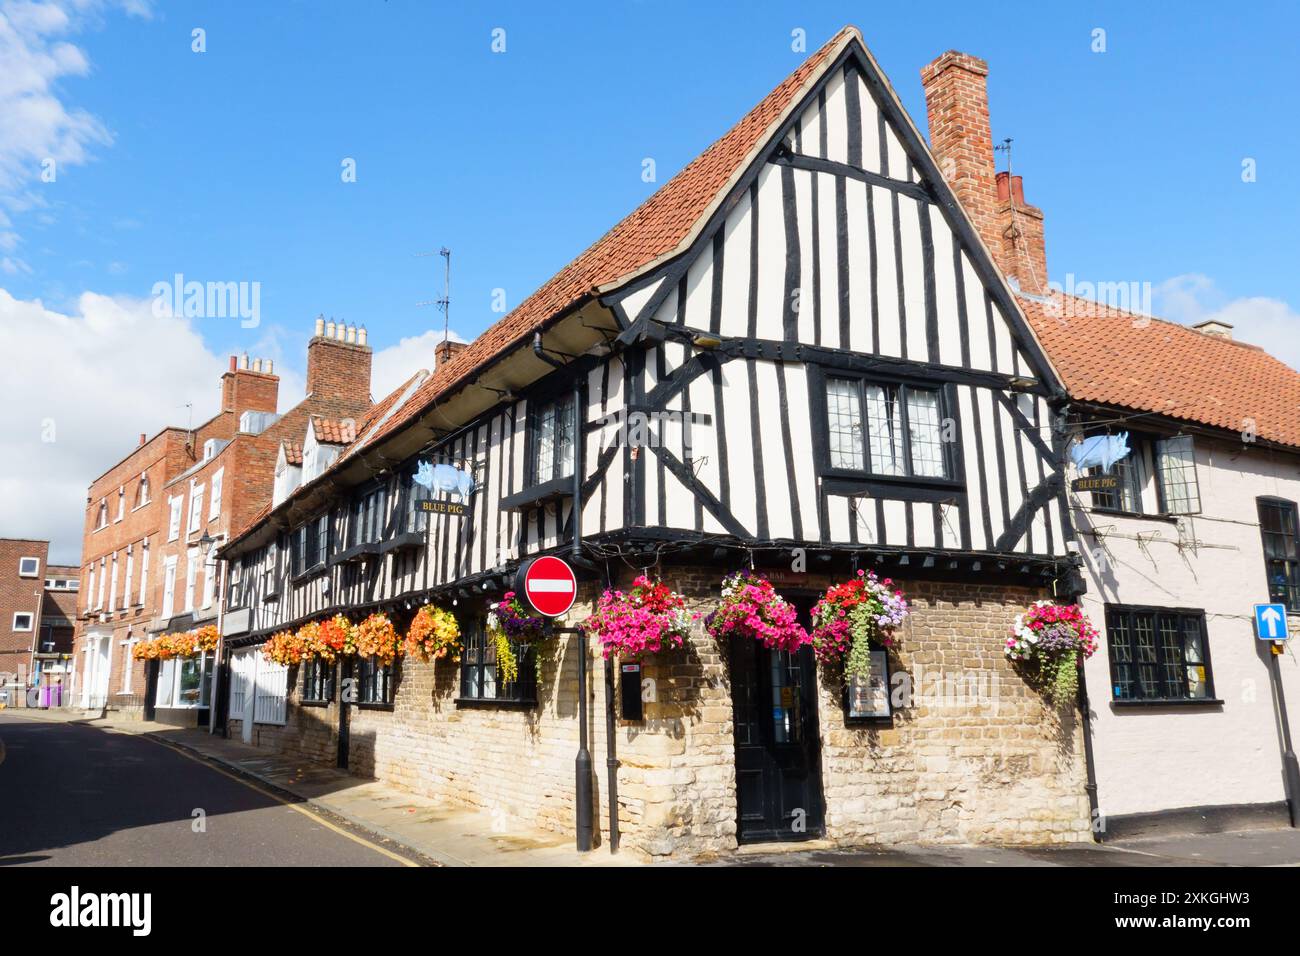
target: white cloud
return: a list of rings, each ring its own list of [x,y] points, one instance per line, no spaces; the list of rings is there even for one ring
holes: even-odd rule
[[[0,391],[0,536],[30,536],[52,540],[51,560],[75,562],[80,551],[87,485],[136,446],[140,432],[152,435],[165,425],[186,425],[191,421],[186,402],[193,403],[192,421],[199,424],[217,411],[220,379],[226,361],[206,347],[192,320],[153,316],[151,302],[83,293],[71,315],[47,309],[40,300],[19,300],[0,287],[0,353],[6,360]]]
[[[1199,274],[1186,274],[1171,278],[1157,285],[1153,291],[1154,311],[1156,315],[1187,325],[1213,320],[1233,325],[1233,339],[1259,346],[1295,369],[1300,369],[1300,313],[1282,300],[1259,296],[1230,299],[1219,290],[1212,278]]]
[[[43,200],[32,191],[39,183],[45,161],[54,160],[56,174],[65,166],[83,164],[91,159],[94,148],[112,144],[112,136],[103,120],[69,103],[59,85],[64,79],[88,76],[91,66],[85,51],[67,39],[107,10],[119,7],[131,16],[150,16],[150,5],[144,0],[125,0],[121,3],[99,0],[0,0],[0,204],[14,212],[40,205]]]
[[[377,401],[400,386],[421,368],[433,372],[435,366],[434,349],[443,339],[442,331],[430,330],[420,335],[402,338],[397,344],[375,352],[372,361],[372,395]],[[468,341],[452,330],[449,334],[451,341],[462,343]]]

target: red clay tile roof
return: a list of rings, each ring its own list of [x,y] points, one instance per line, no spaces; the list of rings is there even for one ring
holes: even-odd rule
[[[1134,314],[1059,293],[1051,299],[1054,309],[1045,302],[1020,295],[1019,301],[1041,343],[1073,399],[1143,411],[1237,432],[1247,429],[1252,421],[1260,439],[1300,448],[1300,373],[1253,345],[1212,336],[1172,322]]]
[[[753,152],[765,142],[772,126],[796,101],[822,65],[834,58],[830,55],[851,38],[862,39],[855,27],[846,26],[791,74],[725,134],[577,258],[435,372],[399,413],[376,432],[375,441],[397,430],[495,356],[530,339],[533,332],[593,294],[594,290],[618,281],[673,250],[691,233],[692,229]]]
[[[290,465],[301,465],[303,461],[302,443],[294,441],[282,441],[282,446],[284,449],[286,462]]]
[[[313,415],[311,417],[317,441],[321,443],[332,444],[350,444],[356,440],[356,426],[355,421],[348,419],[330,419]]]

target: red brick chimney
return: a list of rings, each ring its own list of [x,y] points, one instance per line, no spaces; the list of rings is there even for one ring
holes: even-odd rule
[[[996,173],[987,95],[988,64],[980,58],[950,50],[920,70],[926,98],[931,147],[942,175],[947,180],[1001,269],[1025,291],[1042,295],[1047,289],[1047,276],[1042,211],[1025,203],[1021,178],[1015,175],[1013,183],[1007,183],[1007,173]]]
[[[309,396],[353,402],[365,405],[370,403],[372,351],[367,344],[367,330],[317,317],[315,333],[308,346],[306,391]]]
[[[264,411],[273,413],[277,410],[279,378],[271,373],[272,364],[270,360],[256,360],[253,368],[249,368],[249,360],[246,354],[241,362],[235,355],[230,357],[228,371],[222,375],[222,411],[233,412],[236,419],[246,411]]]
[[[435,364],[435,370],[442,367],[449,362],[460,352],[467,346],[467,343],[445,340],[440,342],[436,345],[434,350]]]

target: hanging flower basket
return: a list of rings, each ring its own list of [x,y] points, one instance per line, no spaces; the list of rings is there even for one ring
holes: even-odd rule
[[[648,653],[656,653],[667,647],[683,647],[692,623],[697,616],[686,610],[684,597],[661,582],[653,582],[643,574],[635,579],[629,591],[607,590],[600,597],[596,611],[582,626],[586,633],[600,639],[605,659],[615,654],[624,659],[635,660]]]
[[[705,618],[705,628],[719,642],[736,636],[760,641],[765,647],[796,651],[811,639],[797,621],[797,611],[778,594],[768,580],[750,571],[739,571],[725,578],[722,585],[721,605]]]
[[[219,633],[215,625],[207,625],[192,631],[168,633],[149,640],[144,640],[135,645],[131,653],[135,660],[169,660],[174,658],[195,656],[201,653],[215,651],[219,638]]]
[[[870,671],[870,653],[873,648],[888,648],[893,646],[893,633],[911,611],[902,590],[895,588],[892,579],[878,579],[874,572],[859,571],[855,577],[844,583],[830,587],[814,607],[812,613],[813,628],[811,638],[817,658],[824,663],[842,663],[845,675],[850,678],[869,676]]]
[[[419,609],[412,621],[405,639],[405,648],[408,655],[417,656],[426,663],[432,660],[450,657],[451,662],[459,662],[461,653],[460,630],[457,620],[451,612],[431,604],[426,604]]]
[[[273,634],[262,646],[262,652],[265,659],[273,663],[287,666],[299,664],[310,656],[309,652],[301,635],[302,629],[297,632],[283,631]]]
[[[513,591],[507,591],[499,602],[490,602],[486,621],[488,637],[493,641],[496,650],[498,681],[505,683],[513,682],[518,676],[518,660],[511,645],[512,641],[519,643],[539,642],[546,637],[545,618],[530,615]],[[536,663],[540,670],[540,654]]]
[[[346,618],[340,614],[330,619],[314,624],[305,625],[299,632],[309,652],[331,664],[341,656],[355,654],[356,627]]]
[[[205,625],[192,632],[194,643],[195,653],[215,652],[219,642],[219,632],[216,625]]]
[[[1032,668],[1050,702],[1059,707],[1067,705],[1076,697],[1081,663],[1092,655],[1098,646],[1099,634],[1077,605],[1065,605],[1043,600],[1036,603],[1017,617],[1006,643],[1005,653],[1014,660],[1025,662]]]
[[[355,654],[361,657],[374,657],[381,666],[389,666],[404,653],[404,647],[395,627],[387,616],[381,613],[374,613],[355,627]]]

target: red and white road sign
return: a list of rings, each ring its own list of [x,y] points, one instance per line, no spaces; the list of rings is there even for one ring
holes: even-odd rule
[[[568,563],[554,556],[543,556],[533,561],[526,570],[523,581],[523,594],[537,612],[548,617],[557,617],[566,613],[576,601],[577,585],[575,573]]]

